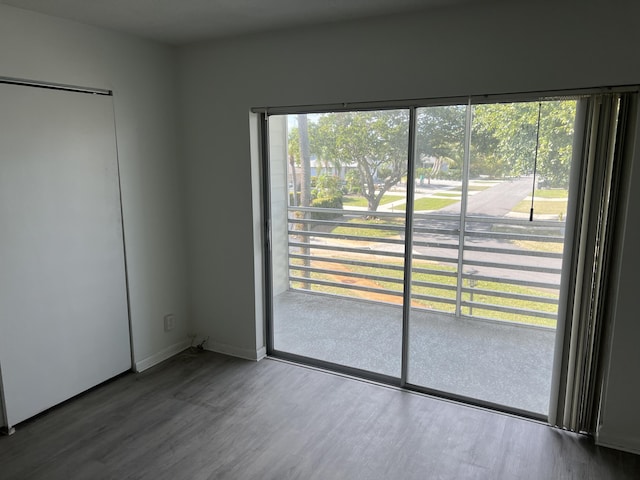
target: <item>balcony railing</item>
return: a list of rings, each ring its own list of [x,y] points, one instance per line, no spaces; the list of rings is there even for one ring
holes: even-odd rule
[[[503,321],[554,328],[556,322],[562,263],[562,248],[564,240],[564,221],[538,220],[531,222],[525,219],[501,217],[467,216],[463,223],[459,215],[415,212],[413,217],[411,307],[494,321]],[[289,288],[400,305],[403,300],[405,245],[405,212],[349,210],[290,207],[288,232]]]

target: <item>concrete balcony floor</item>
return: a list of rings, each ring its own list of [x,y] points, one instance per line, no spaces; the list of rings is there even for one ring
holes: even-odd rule
[[[413,308],[410,321],[408,383],[543,415],[548,414],[555,335],[555,330],[456,317]],[[398,306],[296,291],[288,291],[274,297],[274,349],[395,377],[400,377],[402,309]]]

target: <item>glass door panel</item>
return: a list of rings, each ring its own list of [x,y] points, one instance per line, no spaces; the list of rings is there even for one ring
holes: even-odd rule
[[[409,342],[410,348],[408,375],[409,383],[459,396],[542,415],[548,412],[563,251],[576,101],[547,101],[503,104],[476,105],[472,107],[472,123],[468,128],[468,161],[461,170],[463,190],[459,203],[460,239],[454,269],[450,256],[439,253],[437,244],[420,243],[422,222],[418,208],[414,215],[414,260],[412,268],[412,304]],[[456,289],[448,291],[448,310],[417,303],[421,277],[415,261],[422,261],[424,256],[445,270],[456,274],[455,281],[446,281]],[[419,109],[419,117],[431,115],[434,126],[442,123],[434,109]],[[434,136],[435,127],[418,130],[418,149],[421,144],[420,136]],[[457,123],[448,122],[452,129],[460,130]],[[416,183],[416,204],[420,201]],[[429,222],[437,222],[437,217],[432,215]]]
[[[460,233],[466,190],[465,138],[467,127],[467,105],[453,105],[421,108],[416,110],[416,159],[412,229],[411,300],[409,331],[409,346],[407,379],[408,383],[446,392],[456,388],[460,381],[465,381],[458,357],[460,350],[466,348],[460,336],[458,318],[459,306],[458,289],[461,248]]]
[[[269,148],[270,220],[271,350],[278,355],[398,383],[401,378],[411,387],[543,417],[548,413],[566,223],[573,141],[576,100],[422,107],[416,109],[413,178],[408,179],[410,115],[407,109],[269,116]],[[405,271],[409,269],[411,290],[405,295]],[[402,371],[403,344],[407,346],[406,371]],[[411,230],[407,233],[406,210],[410,210]],[[403,332],[404,309],[408,312],[408,328]],[[412,251],[404,252],[407,240]]]
[[[409,115],[407,110],[377,111],[271,116],[269,122],[271,204],[272,330],[274,351],[390,377],[400,377],[401,362],[406,182],[408,159]]]
[[[455,314],[460,242],[460,229],[463,186],[466,105],[452,105],[416,109],[416,139],[412,245],[411,306],[421,311]]]

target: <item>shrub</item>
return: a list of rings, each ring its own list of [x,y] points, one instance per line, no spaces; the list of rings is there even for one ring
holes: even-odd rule
[[[343,209],[342,194],[340,193],[337,195],[315,198],[311,203],[311,206],[315,208],[338,209]],[[311,218],[321,220],[326,220],[335,218],[342,215],[338,213],[328,212],[314,212],[311,214]]]
[[[291,206],[296,205],[300,205],[301,197],[301,191],[300,193],[299,191],[295,193],[295,197],[296,201],[294,203],[294,194],[293,192],[289,192],[289,205]]]

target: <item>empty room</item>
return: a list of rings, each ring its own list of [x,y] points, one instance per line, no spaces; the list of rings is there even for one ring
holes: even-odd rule
[[[339,2],[178,0],[0,0],[0,479],[264,479],[438,478],[465,479],[640,479],[640,330],[637,307],[640,182],[640,66],[635,62],[640,6],[631,1],[353,0]]]

